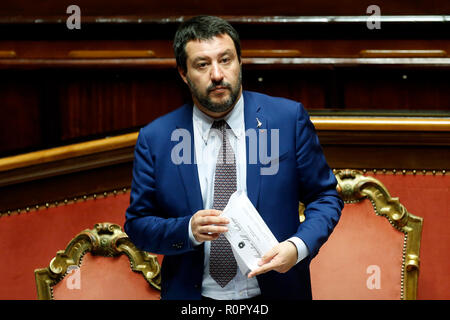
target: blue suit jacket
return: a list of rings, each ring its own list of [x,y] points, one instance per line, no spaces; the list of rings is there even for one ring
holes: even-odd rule
[[[336,180],[325,159],[314,128],[306,111],[300,103],[281,98],[276,98],[253,92],[244,91],[244,113],[246,129],[267,130],[269,144],[271,129],[279,129],[279,145],[278,172],[273,175],[261,175],[261,168],[271,166],[258,160],[256,164],[247,163],[247,195],[273,233],[280,242],[297,235],[308,247],[310,255],[286,273],[282,274],[272,271],[257,277],[263,298],[275,299],[311,299],[309,264],[338,222],[343,204],[336,191]],[[155,120],[141,130],[136,144],[130,205],[126,213],[125,231],[138,248],[143,250],[165,255],[162,266],[162,299],[200,299],[204,258],[204,246],[193,247],[189,239],[188,224],[191,216],[203,207],[197,167],[193,160],[195,154],[192,116],[193,106],[187,104],[174,111]],[[187,147],[183,156],[191,159],[190,163],[175,164],[171,158],[172,149],[182,140],[172,141],[171,136],[174,129],[184,129],[191,134],[189,141],[182,141],[191,146],[191,152]],[[306,205],[306,220],[300,224],[298,210],[299,200]],[[247,137],[247,162],[249,162],[249,141]]]

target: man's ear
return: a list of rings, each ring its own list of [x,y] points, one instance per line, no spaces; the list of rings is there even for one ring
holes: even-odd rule
[[[186,75],[187,71],[183,69],[179,66],[177,68],[180,75],[183,80],[186,84],[188,84],[187,82]]]

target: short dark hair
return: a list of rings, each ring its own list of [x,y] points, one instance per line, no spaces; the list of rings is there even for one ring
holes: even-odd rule
[[[182,23],[175,34],[173,46],[176,59],[177,66],[181,68],[183,71],[187,71],[187,55],[185,50],[187,42],[194,40],[209,40],[218,35],[227,34],[233,40],[239,61],[241,58],[241,51],[239,35],[229,22],[219,17],[202,15],[194,17]]]

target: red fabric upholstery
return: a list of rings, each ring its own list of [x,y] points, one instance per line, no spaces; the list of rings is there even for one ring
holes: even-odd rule
[[[74,204],[63,205],[53,208],[0,217],[0,299],[37,299],[34,269],[47,266],[58,250],[64,249],[70,240],[82,230],[92,228],[95,223],[106,221],[123,225],[125,218],[125,211],[129,202],[129,193],[94,200],[80,201]],[[409,212],[424,218],[420,255],[420,269],[417,299],[450,299],[450,256],[446,253],[450,252],[450,174],[424,175],[418,173],[417,175],[387,174],[372,175],[385,185],[392,196],[398,197]],[[364,290],[365,282],[370,275],[363,268],[359,287]],[[323,247],[315,263],[319,263],[322,256],[336,234],[330,236],[330,242]],[[313,269],[313,286],[328,274],[322,271],[320,279],[316,280]],[[385,272],[381,269],[381,287],[387,278]],[[344,225],[346,218],[344,214],[335,233]],[[384,218],[373,215],[372,218],[384,220]],[[353,247],[346,249],[351,252]],[[320,293],[316,291],[315,297]],[[393,228],[387,223],[388,228]],[[347,206],[344,212],[351,206]],[[375,294],[372,289],[371,294]]]
[[[125,211],[129,202],[129,192],[95,200],[80,201],[76,203],[35,211],[0,218],[0,275],[0,299],[37,299],[34,269],[47,267],[58,250],[63,250],[75,235],[85,229],[91,229],[97,222],[112,222],[123,226],[125,219]]]
[[[313,299],[400,299],[401,281],[402,251],[404,235],[392,227],[386,218],[375,215],[373,208],[368,199],[356,204],[346,204],[337,227],[311,264],[311,274]],[[379,275],[380,288],[376,287],[375,277]]]
[[[420,267],[417,299],[450,299],[450,258],[448,254],[450,248],[450,173],[444,175],[440,174],[433,175],[429,173],[425,175],[418,173],[415,175],[410,174],[404,175],[398,173],[396,174],[381,174],[371,175],[383,183],[389,191],[392,196],[398,197],[401,203],[413,214],[423,217],[424,220],[423,225],[420,255]]]
[[[114,300],[118,299],[125,300],[158,300],[160,297],[160,292],[149,285],[142,275],[142,274],[134,272],[130,269],[130,263],[126,255],[112,258],[110,257],[94,256],[89,253],[83,257],[81,266],[78,271],[72,271],[72,275],[67,275],[63,280],[53,287],[53,293],[54,299],[75,300]],[[75,277],[75,272],[79,274]]]

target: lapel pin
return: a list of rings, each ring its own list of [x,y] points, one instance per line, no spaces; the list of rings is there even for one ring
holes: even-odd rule
[[[257,122],[257,126],[259,129],[262,125],[262,124],[258,118],[256,118]]]

